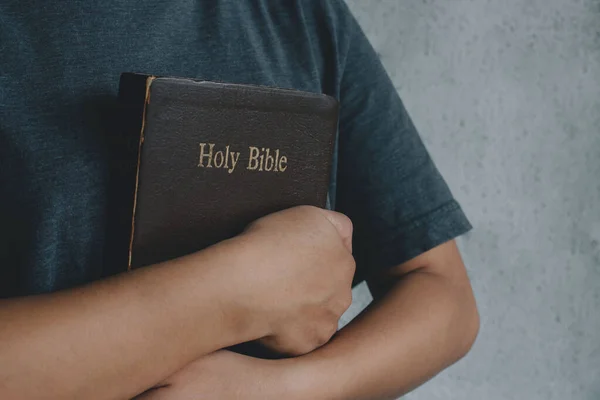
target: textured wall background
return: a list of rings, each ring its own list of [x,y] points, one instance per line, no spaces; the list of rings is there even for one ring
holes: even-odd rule
[[[476,228],[459,241],[474,285],[482,317],[482,328],[479,339],[469,356],[406,398],[410,400],[462,399],[477,400],[599,400],[600,395],[600,0],[347,0],[377,50],[438,165]],[[363,287],[356,292],[354,313],[370,299]]]

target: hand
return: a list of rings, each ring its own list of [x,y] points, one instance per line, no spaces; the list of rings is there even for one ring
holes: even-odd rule
[[[262,344],[278,352],[288,355],[299,355],[307,353],[328,342],[337,330],[339,319],[352,302],[351,286],[356,264],[351,254],[352,222],[342,214],[313,207],[303,206],[272,214],[254,222],[236,239],[245,241],[249,249],[248,269],[237,272],[236,277],[243,279],[236,287],[242,290],[234,295],[250,310],[267,317],[269,334],[261,340]]]
[[[199,400],[204,399],[233,400],[237,399],[252,400],[278,400],[284,398],[289,398],[290,393],[286,384],[292,381],[285,378],[285,368],[277,362],[253,358],[228,351],[221,350],[204,357],[187,366],[164,381],[156,388],[137,396],[134,400]]]

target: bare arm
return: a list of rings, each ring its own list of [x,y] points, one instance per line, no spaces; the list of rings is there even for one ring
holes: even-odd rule
[[[479,317],[469,281],[455,242],[451,241],[432,250],[400,266],[390,273],[396,280],[389,288],[370,281],[376,300],[370,308],[345,328],[327,345],[306,356],[286,361],[290,363],[290,372],[300,378],[295,381],[299,385],[293,389],[302,398],[340,400],[395,399],[420,385],[464,356],[472,346],[479,329]],[[390,282],[390,276],[381,282]]]
[[[0,398],[4,400],[55,399],[128,399],[159,383],[181,368],[215,350],[258,338],[268,337],[282,349],[295,354],[303,354],[328,341],[335,331],[331,329],[349,305],[354,264],[348,245],[351,235],[351,225],[347,218],[335,213],[310,207],[299,207],[268,216],[257,221],[242,235],[190,256],[138,270],[79,288],[58,293],[0,301]]]
[[[370,282],[377,300],[358,318],[346,327],[326,345],[307,355],[285,360],[262,360],[221,351],[195,361],[163,382],[165,387],[153,391],[140,398],[146,400],[180,400],[198,397],[256,400],[296,399],[337,400],[372,400],[395,399],[423,383],[465,355],[473,343],[478,331],[478,314],[467,275],[455,244],[452,240],[398,267],[378,282]]]
[[[223,300],[226,274],[216,271],[234,267],[240,262],[235,251],[227,251],[228,244],[181,259],[121,275],[83,287],[52,294],[4,300],[0,301],[0,397],[4,399],[124,399],[132,397],[192,360],[219,348],[261,336],[260,327],[256,330],[232,307]]]

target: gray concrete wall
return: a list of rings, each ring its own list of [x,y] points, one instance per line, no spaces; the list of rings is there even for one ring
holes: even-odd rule
[[[481,335],[469,356],[421,388],[405,397],[410,400],[462,399],[475,400],[600,400],[600,0],[347,0],[377,50],[433,156],[455,194],[464,207],[476,229],[459,241],[473,282],[482,317]],[[368,301],[369,294],[359,288],[354,311]]]

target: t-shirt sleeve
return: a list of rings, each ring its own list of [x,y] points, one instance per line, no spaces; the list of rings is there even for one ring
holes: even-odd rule
[[[354,253],[357,264],[357,280],[362,280],[373,272],[398,265],[470,230],[471,225],[427,151],[392,82],[371,45],[354,18],[349,14],[344,29],[347,40],[347,49],[341,71],[339,88],[340,112],[335,197],[335,209],[348,215],[354,223]]]

